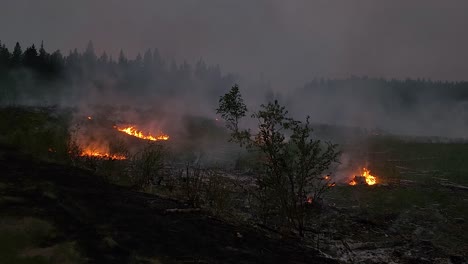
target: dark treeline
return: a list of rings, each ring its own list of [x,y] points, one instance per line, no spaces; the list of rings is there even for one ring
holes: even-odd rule
[[[417,104],[427,102],[428,99],[436,99],[442,101],[468,101],[468,82],[465,81],[461,82],[435,81],[424,79],[410,79],[402,80],[378,78],[358,77],[349,77],[351,78],[330,80],[328,79],[315,79],[304,86],[299,92],[303,94],[320,94],[333,95],[350,93],[353,97],[360,96],[362,99],[377,100],[382,103],[386,103],[393,106],[408,107],[416,106]]]
[[[38,48],[34,45],[24,48],[18,42],[11,51],[0,43],[0,104],[43,103],[52,104],[61,103],[72,104],[77,102],[100,103],[118,103],[122,101],[130,103],[153,102],[149,99],[165,98],[189,98],[194,102],[205,102],[216,103],[220,95],[226,92],[238,78],[234,74],[223,74],[219,66],[208,65],[201,59],[194,64],[178,63],[174,60],[164,58],[157,49],[148,50],[132,59],[126,57],[122,50],[116,59],[104,52],[100,56],[95,53],[92,42],[89,42],[83,53],[75,49],[64,55],[59,51],[48,53],[42,43]],[[326,80],[322,79],[315,79],[291,94],[296,101],[287,103],[300,105],[303,100],[309,101],[318,96],[335,102],[344,97],[363,104],[368,100],[376,101],[382,107],[392,109],[396,107],[409,109],[422,103],[435,99],[447,102],[468,101],[468,82],[444,82],[421,79],[389,80],[381,78],[353,77],[345,79]],[[266,100],[282,97],[270,89],[266,88]],[[262,90],[261,85],[253,85],[258,89]]]
[[[105,104],[105,96],[112,94],[114,101],[117,97],[129,100],[148,100],[148,98],[197,94],[203,96],[210,96],[216,99],[230,87],[235,80],[235,76],[231,74],[223,74],[219,66],[207,65],[201,58],[194,66],[184,61],[180,65],[174,60],[167,60],[163,58],[157,49],[147,51],[142,55],[138,54],[133,60],[126,57],[122,50],[116,60],[105,52],[98,57],[95,52],[91,41],[81,54],[76,48],[64,56],[59,50],[52,53],[46,51],[43,44],[38,48],[34,45],[23,49],[18,42],[11,52],[5,45],[0,43],[0,103],[35,103],[39,102],[50,103],[58,103],[78,101],[82,99],[89,99],[90,95],[101,98]]]
[[[458,82],[436,81],[420,79],[410,79],[402,80],[360,77],[349,77],[351,78],[333,80],[315,79],[299,89],[288,98],[293,113],[299,116],[304,113],[310,114],[315,122],[381,130],[397,134],[454,137],[465,137],[468,130],[468,82]]]

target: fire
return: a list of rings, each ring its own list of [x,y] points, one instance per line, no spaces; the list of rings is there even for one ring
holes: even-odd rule
[[[367,185],[375,185],[377,182],[377,178],[374,176],[370,174],[370,170],[366,169],[368,168],[363,168],[361,173],[357,176],[353,176],[355,177],[348,183],[353,186],[358,184],[358,181],[361,185],[362,184],[364,180]]]
[[[119,131],[135,137],[147,140],[156,141],[164,140],[168,140],[170,136],[163,134],[156,136],[151,135],[150,133],[146,134],[139,130],[134,126],[129,126],[127,127],[120,128],[122,127],[117,127],[115,128]]]
[[[323,179],[327,181],[327,185],[328,187],[332,187],[336,186],[336,183],[335,182],[331,182],[331,179],[329,175],[326,175]]]
[[[90,116],[87,117],[88,120],[92,120],[92,117]]]
[[[105,152],[101,152],[94,150],[88,149],[84,149],[86,150],[83,150],[80,156],[85,157],[93,157],[103,159],[126,160],[125,159],[127,158],[123,155],[113,154],[110,154]]]
[[[370,170],[369,170],[365,168],[363,168],[363,172],[362,177],[363,175],[366,179],[366,182],[368,185],[372,185],[376,184],[376,177],[370,174]]]

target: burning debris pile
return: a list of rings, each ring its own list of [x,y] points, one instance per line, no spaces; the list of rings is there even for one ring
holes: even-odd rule
[[[369,170],[367,168],[363,168],[362,171],[363,172],[359,175],[355,175],[353,179],[349,182],[349,185],[355,186],[356,185],[374,185],[377,183],[377,179],[376,176],[371,175]]]

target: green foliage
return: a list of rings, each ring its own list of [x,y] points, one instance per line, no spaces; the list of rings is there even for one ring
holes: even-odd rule
[[[24,152],[34,155],[41,158],[65,162],[70,161],[69,150],[71,139],[70,132],[68,128],[71,120],[71,114],[68,110],[58,109],[54,107],[42,108],[12,107],[0,108],[0,129],[2,133],[0,136],[0,143],[17,148]]]
[[[311,138],[312,129],[308,117],[305,124],[288,116],[287,110],[276,101],[261,106],[261,110],[251,115],[258,120],[258,132],[252,134],[250,130],[239,130],[238,123],[241,117],[245,116],[246,108],[243,102],[237,86],[234,86],[231,91],[220,99],[220,106],[217,110],[227,122],[227,127],[232,133],[232,140],[252,151],[258,152],[260,156],[259,163],[263,166],[257,181],[258,188],[255,197],[263,204],[262,208],[268,208],[269,211],[277,207],[280,214],[290,227],[294,228],[303,236],[310,202],[319,201],[323,193],[333,184],[323,175],[325,170],[330,166],[332,162],[336,162],[339,154],[336,150],[337,146],[328,142],[324,144],[319,140]]]
[[[241,118],[244,117],[247,111],[247,108],[243,101],[243,99],[240,93],[238,85],[234,85],[230,91],[219,99],[219,106],[216,110],[217,114],[221,114],[221,117],[228,123],[226,124],[229,129],[235,133],[238,132],[238,123]]]

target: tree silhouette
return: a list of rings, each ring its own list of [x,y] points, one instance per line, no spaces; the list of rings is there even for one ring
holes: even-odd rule
[[[13,68],[17,68],[21,66],[22,62],[22,57],[23,53],[20,45],[19,42],[16,42],[11,58],[10,63],[12,67]]]
[[[25,66],[29,68],[34,68],[38,67],[38,53],[36,49],[34,43],[32,46],[26,49],[23,56],[24,62],[23,61],[24,65]]]

